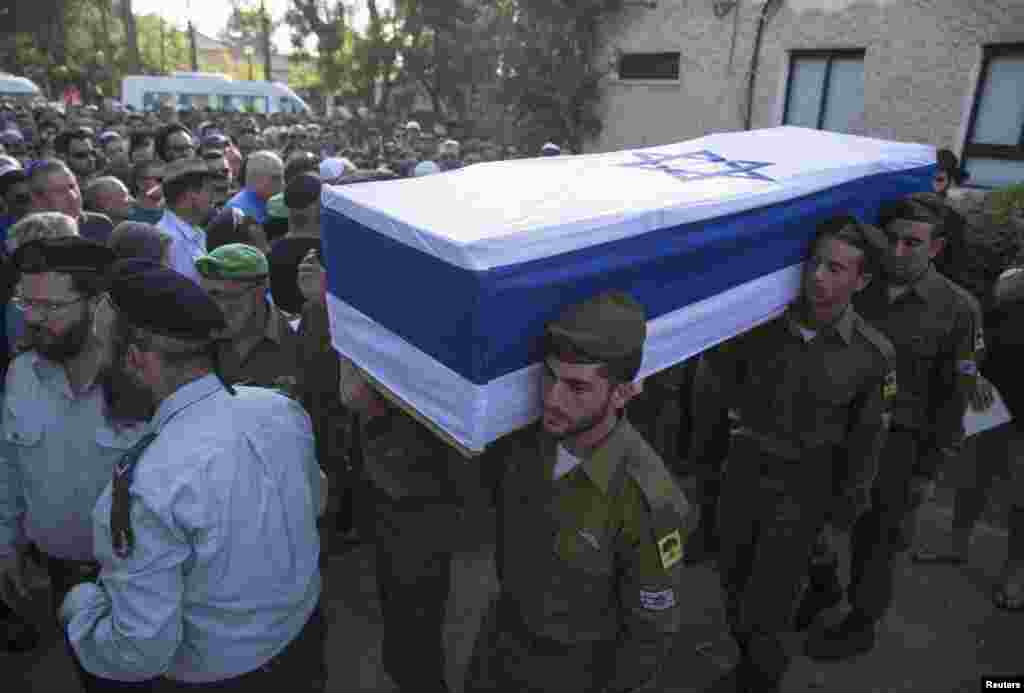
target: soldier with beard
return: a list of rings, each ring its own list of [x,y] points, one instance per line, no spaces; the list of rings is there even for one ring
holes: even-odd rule
[[[33,349],[19,355],[11,364],[6,381],[6,399],[2,414],[0,465],[0,572],[17,594],[26,595],[25,567],[31,547],[38,551],[49,573],[56,607],[73,584],[97,573],[91,521],[92,508],[109,479],[116,460],[138,440],[139,428],[127,421],[116,424],[108,416],[102,379],[106,341],[95,334],[93,323],[105,286],[102,276],[114,255],[108,248],[77,237],[33,241],[19,247],[12,260],[19,277],[13,302],[22,310]]]
[[[544,414],[540,425],[498,441],[487,454],[487,467],[500,467],[496,561],[501,593],[482,626],[465,690],[588,693],[654,689],[680,624],[680,584],[684,543],[695,522],[694,514],[663,463],[621,412],[635,392],[634,383],[641,361],[647,326],[643,307],[623,292],[608,292],[567,309],[549,328],[540,386]]]

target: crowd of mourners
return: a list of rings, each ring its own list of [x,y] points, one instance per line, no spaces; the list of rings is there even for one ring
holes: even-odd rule
[[[0,445],[0,646],[13,653],[38,649],[56,617],[83,690],[326,690],[327,670],[321,567],[327,553],[372,543],[383,627],[383,667],[401,691],[448,692],[444,631],[453,556],[470,526],[494,523],[499,590],[483,620],[463,690],[580,693],[655,690],[678,637],[687,569],[714,557],[739,663],[712,687],[713,691],[777,692],[791,661],[780,635],[807,629],[806,654],[817,659],[842,659],[869,651],[893,598],[894,561],[905,551],[920,565],[962,565],[994,479],[1006,478],[1013,488],[1006,569],[991,598],[996,608],[1024,609],[1024,469],[1016,420],[968,438],[965,412],[985,413],[1001,397],[1012,412],[1024,412],[1013,365],[1024,287],[1019,240],[980,260],[971,225],[948,200],[963,172],[952,153],[941,151],[933,191],[888,201],[873,224],[842,215],[821,221],[807,255],[799,297],[783,315],[642,383],[636,382],[648,329],[644,307],[624,292],[608,291],[566,308],[544,331],[541,422],[498,441],[472,463],[332,345],[321,243],[322,187],[432,175],[521,154],[485,140],[457,141],[409,122],[388,135],[359,136],[327,119],[202,112],[118,113],[1,103],[0,119],[0,255],[2,259],[4,384]],[[923,545],[914,535],[915,518],[942,473],[957,475],[953,530],[944,546]],[[688,499],[676,481],[685,457],[698,483]],[[33,574],[49,578],[49,598],[41,609]],[[848,531],[852,549],[841,558],[832,538]],[[826,626],[819,616],[846,601],[842,618]],[[839,581],[839,561],[849,560],[849,585]],[[388,279],[381,290],[413,287]],[[536,156],[561,154],[550,142]]]

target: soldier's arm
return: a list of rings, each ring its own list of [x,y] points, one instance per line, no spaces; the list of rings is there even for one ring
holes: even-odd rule
[[[738,343],[728,342],[704,353],[700,358],[694,379],[691,407],[693,427],[690,455],[691,462],[696,465],[700,479],[698,486],[698,498],[702,503],[706,495],[714,495],[709,486],[715,478],[721,462],[727,451],[727,442],[729,423],[728,411],[738,386]]]
[[[933,415],[931,435],[934,446],[939,450],[952,451],[959,447],[963,437],[963,419],[969,397],[974,390],[978,373],[977,353],[982,346],[979,320],[980,312],[968,305],[961,305],[954,327],[934,374],[933,400],[931,408]],[[924,455],[927,459],[921,472],[926,476],[933,476],[942,457],[934,455]]]
[[[618,588],[622,630],[619,635],[613,677],[608,687],[609,692],[631,691],[649,683],[655,683],[657,675],[670,653],[673,640],[680,626],[680,584],[683,544],[687,538],[682,518],[678,518],[671,526],[664,522],[655,522],[655,515],[636,484],[631,481],[626,485],[623,497],[624,524],[616,550],[617,554]]]
[[[851,406],[850,427],[846,442],[847,474],[843,490],[848,494],[870,489],[878,470],[878,460],[884,436],[890,403],[896,394],[896,377],[890,366],[868,381],[865,388],[857,397]]]

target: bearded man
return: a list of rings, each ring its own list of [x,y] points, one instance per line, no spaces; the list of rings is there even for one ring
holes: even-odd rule
[[[91,515],[94,504],[111,477],[115,462],[138,440],[142,426],[126,421],[115,423],[110,416],[104,378],[108,344],[93,326],[103,299],[104,275],[114,253],[104,246],[77,237],[40,239],[20,246],[12,259],[19,278],[12,302],[22,311],[32,348],[16,357],[10,366],[6,381],[6,400],[0,422],[0,577],[15,594],[27,598],[26,564],[29,553],[41,557],[52,583],[54,612],[72,585],[99,573],[95,559]],[[33,221],[60,224],[63,214],[35,215]]]

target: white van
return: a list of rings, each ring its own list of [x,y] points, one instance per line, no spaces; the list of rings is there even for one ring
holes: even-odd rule
[[[286,85],[280,82],[236,81],[225,75],[210,73],[176,72],[169,76],[129,76],[124,78],[122,88],[122,103],[139,111],[155,111],[165,107],[177,110],[186,110],[211,108],[215,110],[256,113],[311,113],[309,106]]]
[[[0,98],[11,97],[37,97],[42,95],[38,86],[30,80],[24,77],[20,77],[12,74],[0,72]]]

